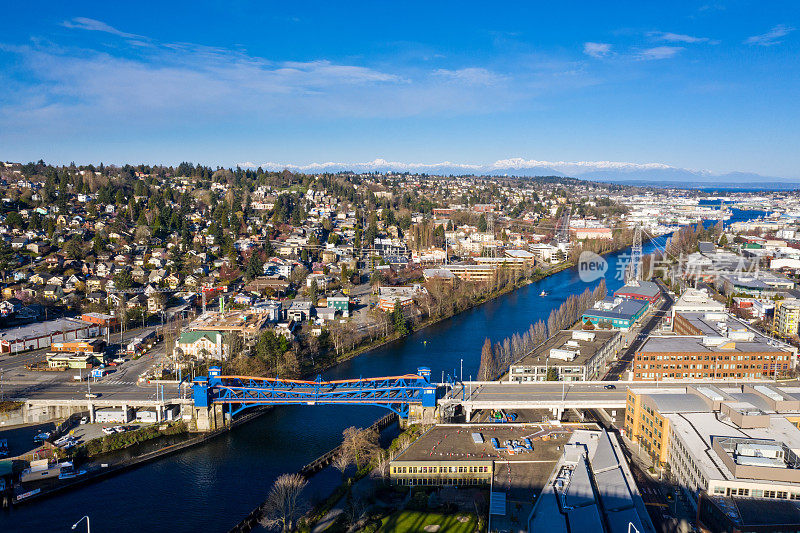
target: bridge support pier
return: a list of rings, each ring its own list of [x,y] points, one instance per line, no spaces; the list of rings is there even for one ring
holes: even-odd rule
[[[560,421],[563,415],[564,409],[561,407],[555,407],[557,408],[552,408],[552,411],[553,419],[556,420]]]
[[[465,411],[465,421],[466,423],[470,423],[471,421],[472,412],[472,408],[466,408]]]
[[[95,423],[95,410],[94,405],[90,400],[88,403],[88,407],[89,419],[90,423]]]
[[[214,404],[208,407],[195,407],[194,412],[197,428],[198,431],[209,432],[222,428],[224,424],[223,407],[221,404]],[[161,412],[159,409],[157,412],[160,420]]]

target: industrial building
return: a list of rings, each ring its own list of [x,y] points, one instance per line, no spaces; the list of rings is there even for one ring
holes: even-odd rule
[[[597,302],[594,307],[584,312],[581,319],[584,323],[590,323],[596,326],[626,331],[632,327],[646,312],[649,306],[648,301],[638,300],[634,300],[618,297],[612,297]]]
[[[657,283],[649,281],[632,281],[615,291],[613,296],[637,300],[644,300],[652,304],[656,303],[659,299],[661,295],[661,290]]]
[[[0,353],[13,353],[50,347],[52,343],[65,342],[95,337],[105,334],[110,326],[87,320],[70,318],[59,318],[53,320],[35,323],[15,328],[0,331]]]
[[[513,382],[546,381],[550,372],[552,378],[565,381],[586,381],[601,378],[608,363],[615,359],[622,347],[623,337],[621,331],[596,330],[592,331],[582,330],[561,330],[531,352],[509,367],[508,380]]]
[[[528,519],[528,531],[545,531],[549,533],[587,532],[629,533],[631,529],[643,533],[650,533],[655,531],[616,436],[605,431],[578,430],[573,433]]]
[[[723,313],[727,309],[724,303],[711,297],[706,290],[687,288],[676,302],[672,305],[671,314],[673,321],[676,314],[695,313]]]

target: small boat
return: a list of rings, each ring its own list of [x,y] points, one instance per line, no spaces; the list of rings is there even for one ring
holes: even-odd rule
[[[548,296],[548,294],[545,290],[541,291],[540,296],[543,297]]]

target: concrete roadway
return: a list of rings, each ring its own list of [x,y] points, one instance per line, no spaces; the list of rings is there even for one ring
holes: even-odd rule
[[[516,384],[509,383],[497,384],[483,384],[471,389],[468,383],[466,387],[466,396],[468,400],[482,402],[501,402],[512,401],[516,402],[557,401],[565,400],[576,401],[611,401],[618,400],[624,403],[627,393],[627,388],[622,385],[612,390],[605,389],[605,384],[601,383],[593,384],[578,384],[572,385],[568,382],[536,382],[538,383]],[[454,395],[459,398],[461,390],[457,390]]]

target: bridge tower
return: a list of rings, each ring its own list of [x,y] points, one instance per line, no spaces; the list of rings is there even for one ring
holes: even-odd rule
[[[643,273],[642,270],[642,246],[641,225],[637,223],[634,232],[633,242],[631,248],[631,253],[630,262],[628,270],[627,282],[634,281],[641,281]]]

